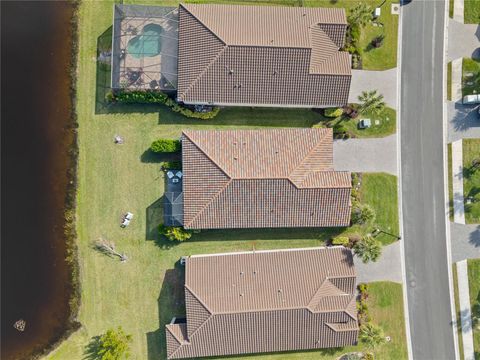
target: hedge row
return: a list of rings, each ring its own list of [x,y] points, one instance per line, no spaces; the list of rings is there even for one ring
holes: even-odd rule
[[[145,104],[163,104],[170,108],[173,111],[179,113],[188,118],[205,119],[213,119],[218,113],[220,108],[214,107],[210,112],[196,112],[179,104],[165,94],[157,91],[119,91],[119,92],[107,94],[107,101],[114,101],[127,104],[132,104],[136,103]]]

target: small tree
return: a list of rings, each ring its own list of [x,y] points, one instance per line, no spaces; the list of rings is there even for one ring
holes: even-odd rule
[[[152,143],[150,148],[152,152],[159,153],[169,153],[176,152],[181,150],[181,143],[179,140],[165,139],[158,139]]]
[[[365,3],[363,2],[357,4],[357,5],[350,9],[350,12],[348,16],[348,22],[351,26],[358,25],[363,27],[370,23],[373,17],[373,11],[371,7]]]
[[[361,259],[363,263],[373,262],[377,261],[381,254],[382,249],[382,245],[380,242],[370,235],[365,235],[361,240],[354,244],[353,248],[355,254]]]
[[[99,359],[104,360],[118,360],[124,358],[129,358],[129,344],[132,340],[131,335],[125,334],[122,328],[120,326],[117,330],[111,329],[107,330],[107,332],[100,337],[99,342],[99,346],[97,354]]]
[[[386,342],[383,331],[381,328],[369,322],[364,324],[360,328],[360,337],[359,335],[361,341],[366,344],[366,346],[370,348],[374,348]]]
[[[363,91],[361,95],[357,97],[360,102],[360,113],[370,113],[378,115],[384,111],[385,107],[384,96],[378,93],[377,90],[373,90],[369,91]]]
[[[351,221],[353,224],[357,224],[362,225],[368,222],[372,222],[375,218],[375,212],[372,207],[367,204],[361,204],[357,203],[357,204],[353,206],[352,211],[351,217]]]
[[[183,227],[167,226],[164,225],[164,224],[160,224],[162,225],[159,225],[159,234],[166,237],[168,240],[173,241],[185,241],[191,238],[192,234],[192,232],[184,229]]]

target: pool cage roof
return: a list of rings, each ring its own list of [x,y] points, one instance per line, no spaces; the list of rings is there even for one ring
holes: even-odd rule
[[[111,88],[116,89],[143,90],[177,90],[178,31],[178,7],[168,7],[132,5],[124,5],[116,4],[114,8],[112,51],[112,73]]]

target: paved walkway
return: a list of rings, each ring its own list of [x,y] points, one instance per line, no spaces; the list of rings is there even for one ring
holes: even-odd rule
[[[457,269],[458,285],[459,299],[461,323],[464,358],[466,360],[475,360],[473,341],[472,324],[470,302],[467,261],[465,260],[456,263]]]
[[[452,79],[451,83],[452,89],[452,101],[456,102],[457,101],[461,101],[462,99],[462,70],[463,58],[459,58],[452,61]]]
[[[452,143],[452,176],[454,211],[454,222],[456,223],[465,224],[464,195],[463,190],[463,140],[458,140]]]
[[[480,224],[468,224],[466,225],[462,224],[450,223],[451,245],[452,261],[457,262],[462,260],[480,258]]]
[[[334,166],[335,170],[343,171],[362,172],[384,172],[397,175],[397,156],[396,154],[397,140],[396,134],[383,138],[359,139],[335,140],[333,145],[334,153]]]
[[[476,49],[480,48],[480,25],[474,24],[464,24],[449,18],[448,25],[448,45],[447,60],[450,61],[462,57],[469,57],[480,58],[480,51]]]
[[[453,19],[461,23],[464,23],[464,0],[454,0]]]
[[[358,257],[354,256],[354,262],[357,275],[357,282],[361,283],[379,281],[390,281],[400,283],[402,283],[402,277],[400,251],[401,241],[398,241],[383,248],[382,254],[378,261],[366,264],[363,263]]]
[[[348,102],[353,103],[358,101],[358,97],[363,91],[374,90],[378,90],[379,93],[383,95],[387,105],[395,109],[397,106],[396,102],[397,98],[397,69],[395,68],[383,71],[352,70],[352,77]]]
[[[478,105],[464,105],[459,102],[447,102],[447,111],[448,121],[447,125],[448,129],[448,143],[465,138],[480,138],[480,114],[478,114]]]

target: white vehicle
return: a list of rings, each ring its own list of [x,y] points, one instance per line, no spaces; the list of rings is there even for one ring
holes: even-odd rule
[[[463,104],[480,104],[480,94],[474,94],[470,95],[467,95],[463,97]]]

